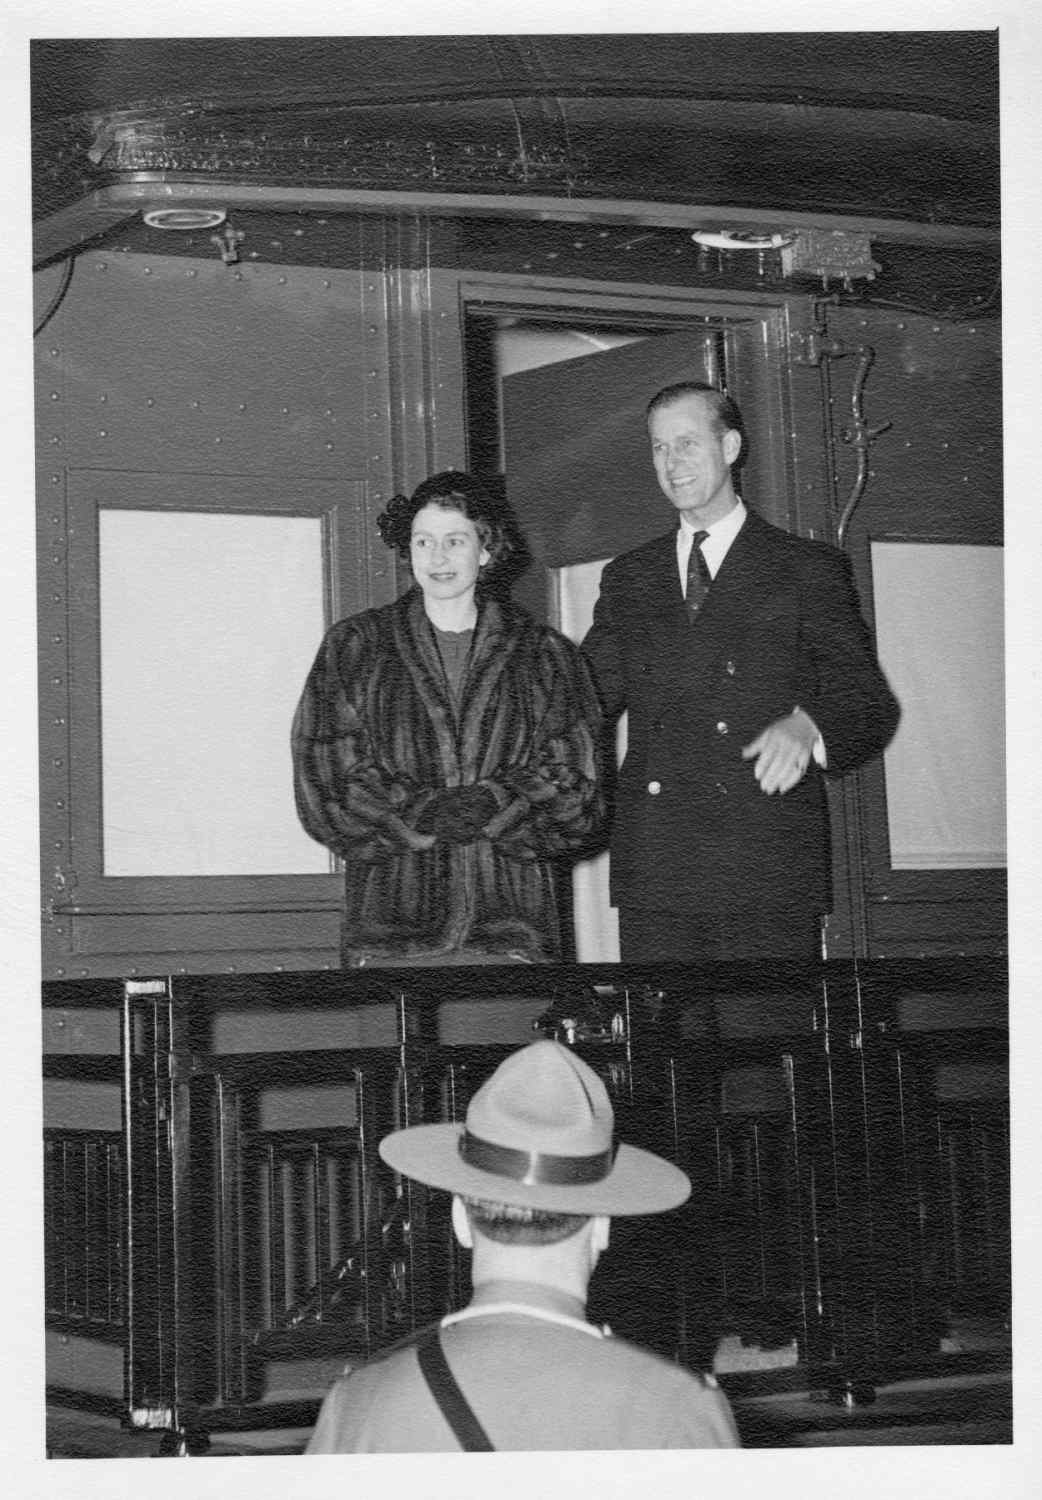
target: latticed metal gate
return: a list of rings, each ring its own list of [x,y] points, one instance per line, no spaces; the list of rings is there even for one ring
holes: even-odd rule
[[[124,1422],[163,1433],[165,1452],[204,1451],[210,1430],[303,1426],[314,1420],[319,1391],[273,1394],[265,1378],[275,1364],[361,1361],[467,1298],[467,1268],[453,1246],[446,1197],[394,1176],[378,1158],[378,1139],[398,1124],[463,1117],[470,1095],[510,1048],[506,1043],[450,1044],[438,1032],[446,1000],[513,1002],[534,1016],[537,1031],[580,1049],[612,1091],[619,1136],[671,1156],[692,1176],[693,1196],[682,1210],[634,1229],[621,1219],[591,1292],[591,1312],[616,1329],[695,1366],[708,1366],[721,1335],[791,1355],[805,1382],[856,1402],[890,1369],[919,1367],[951,1346],[952,1316],[1009,1317],[1008,1124],[1004,977],[998,965],[972,962],[837,964],[771,976],[740,966],[630,973],[617,966],[373,977],[338,974],[156,979],[92,985],[94,1003],[120,1003],[120,1057],[48,1057],[46,1076],[103,1076],[121,1090],[122,1132],[48,1131],[46,1257],[48,1324],[120,1338],[125,1352]],[[394,1026],[376,1045],[361,1045],[358,1020],[371,1012]],[[264,1048],[275,1016],[301,1032],[294,1047]],[[227,1011],[246,1017],[246,1044],[221,1042]],[[323,1044],[306,1046],[306,1016],[322,1019]],[[76,985],[47,986],[50,1004],[69,1004]],[[351,1021],[351,1041],[330,1047],[329,1029]]]

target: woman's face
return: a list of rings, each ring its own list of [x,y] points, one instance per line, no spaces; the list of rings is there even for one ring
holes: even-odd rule
[[[418,512],[412,523],[410,550],[411,570],[425,597],[435,600],[449,600],[473,594],[480,569],[490,560],[490,554],[481,542],[474,523],[458,510],[429,503]]]

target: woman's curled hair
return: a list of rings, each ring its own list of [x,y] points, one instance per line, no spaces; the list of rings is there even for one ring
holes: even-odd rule
[[[497,571],[517,549],[512,518],[504,505],[495,499],[477,479],[464,471],[447,470],[425,479],[410,496],[400,494],[394,495],[376,521],[381,539],[405,561],[410,559],[411,529],[416,516],[428,503],[459,511],[473,523],[483,547],[490,553],[490,560],[483,570],[483,577]]]

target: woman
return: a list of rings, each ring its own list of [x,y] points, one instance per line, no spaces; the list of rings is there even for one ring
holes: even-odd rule
[[[339,622],[328,632],[306,684],[292,730],[298,816],[309,833],[344,859],[346,866],[343,953],[345,965],[557,961],[562,952],[553,861],[581,850],[597,832],[603,812],[595,759],[601,715],[586,667],[572,643],[488,591],[512,548],[500,510],[475,478],[450,470],[424,481],[410,498],[396,496],[378,522],[382,539],[410,563],[415,585],[395,602]]]

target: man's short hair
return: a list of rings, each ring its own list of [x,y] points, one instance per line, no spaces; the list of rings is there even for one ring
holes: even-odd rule
[[[648,423],[655,412],[693,395],[705,398],[710,408],[714,425],[719,435],[728,430],[737,431],[743,440],[736,464],[741,460],[745,446],[745,430],[740,410],[734,399],[725,391],[704,381],[696,380],[685,380],[668,385],[657,392],[648,403],[645,415]]]
[[[468,1197],[464,1197],[463,1202],[472,1228],[494,1242],[509,1245],[547,1245],[560,1242],[576,1234],[591,1216],[565,1213]]]

